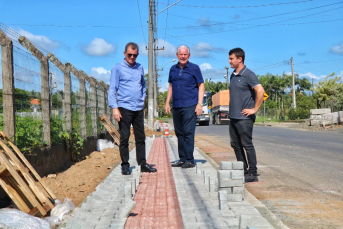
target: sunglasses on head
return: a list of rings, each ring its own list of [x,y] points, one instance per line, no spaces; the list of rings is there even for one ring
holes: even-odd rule
[[[131,57],[132,56],[136,58],[138,55],[139,54],[133,54],[127,53],[128,57]]]

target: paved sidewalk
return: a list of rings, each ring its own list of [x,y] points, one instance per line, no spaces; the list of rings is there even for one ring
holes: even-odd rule
[[[147,138],[146,144],[148,162],[155,165],[158,173],[144,173],[140,174],[135,157],[135,149],[130,152],[130,163],[133,173],[130,177],[121,175],[121,168],[119,164],[98,186],[94,192],[88,196],[80,206],[76,209],[67,223],[59,228],[75,229],[130,228],[130,229],[141,228],[155,229],[172,228],[209,229],[213,228],[220,229],[229,228],[236,229],[251,228],[269,229],[274,227],[246,200],[239,202],[228,202],[229,209],[219,210],[217,185],[212,183],[211,189],[207,177],[217,177],[217,170],[209,163],[210,159],[203,155],[196,148],[194,154],[196,162],[202,164],[195,168],[184,169],[171,167],[170,162],[178,159],[177,146],[177,137],[161,138]],[[135,183],[138,185],[137,192]]]
[[[144,228],[169,228],[182,229],[183,225],[180,210],[173,174],[171,170],[170,162],[165,138],[156,138],[150,151],[149,156],[147,161],[149,164],[156,165],[157,173],[142,173],[142,177],[136,194],[134,198],[136,205],[132,211],[125,225],[125,229]]]

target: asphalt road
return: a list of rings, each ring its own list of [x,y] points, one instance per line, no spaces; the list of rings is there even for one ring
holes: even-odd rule
[[[343,228],[343,214],[342,210],[343,204],[343,133],[323,131],[305,131],[280,127],[276,127],[254,126],[253,141],[256,149],[257,155],[260,182],[247,184],[245,187],[273,212],[290,228]],[[204,135],[217,136],[218,138],[228,142],[229,138],[229,125],[211,125],[207,127],[197,126],[195,134]]]

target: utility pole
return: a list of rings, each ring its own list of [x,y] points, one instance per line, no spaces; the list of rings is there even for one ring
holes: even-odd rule
[[[292,103],[294,110],[296,107],[296,103],[295,88],[295,81],[294,70],[293,61],[293,57],[291,57],[291,61],[292,75]]]
[[[154,113],[153,102],[153,52],[153,8],[154,0],[149,0],[149,32],[148,53],[148,128],[152,130],[153,128],[153,120],[154,116],[153,111]]]
[[[229,85],[228,78],[229,80],[228,71],[229,67],[225,67],[225,68],[227,72],[226,76],[227,74],[226,80],[227,86],[227,90],[229,90]]]
[[[158,117],[157,108],[157,81],[158,83],[157,79],[158,75],[157,70],[157,58],[156,53],[157,55],[156,48],[156,43],[154,39],[154,117]]]

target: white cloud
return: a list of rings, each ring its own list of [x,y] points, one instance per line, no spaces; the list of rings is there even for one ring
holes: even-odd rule
[[[196,57],[211,57],[211,51],[221,52],[225,52],[225,49],[223,48],[217,48],[212,46],[211,44],[203,42],[199,42],[198,44],[191,47],[191,56]]]
[[[343,55],[343,41],[342,43],[338,44],[340,45],[334,46],[331,48],[331,52],[339,55]]]
[[[157,46],[159,49],[164,47],[164,50],[156,51],[158,52],[158,56],[171,57],[176,57],[176,47],[168,42],[162,39],[158,39],[157,42]],[[146,50],[146,48],[145,43],[141,43],[139,49],[140,54],[143,55],[147,56],[148,54],[148,50]]]
[[[204,63],[199,66],[201,70],[201,71],[205,71],[211,69],[213,69],[211,65],[212,64],[206,63]]]
[[[197,45],[193,45],[190,49],[191,53],[191,58],[194,57],[211,57],[211,51],[221,52],[225,52],[226,50],[227,49],[213,47],[213,46],[208,43],[203,42],[199,42]],[[160,48],[164,47],[164,50],[157,51],[159,56],[170,57],[176,57],[177,47],[168,42],[163,40],[164,39],[158,39],[157,42],[157,47]],[[144,55],[148,55],[148,50],[146,50],[146,47],[144,43],[141,43],[139,49],[140,47],[140,54]]]
[[[205,62],[199,65],[200,68],[204,79],[210,79],[213,81],[220,81],[225,82],[224,75],[226,75],[226,70],[224,69],[216,69],[211,66],[211,64]],[[229,74],[230,76],[230,71]]]
[[[50,51],[55,48],[57,48],[59,47],[59,43],[51,40],[47,37],[42,35],[35,35],[29,32],[19,28],[18,33],[27,38],[32,42],[36,44],[49,51]]]
[[[299,77],[308,77],[312,79],[316,79],[317,80],[322,79],[326,77],[326,75],[323,75],[317,76],[314,74],[310,72],[305,73],[299,74]]]
[[[104,69],[106,68],[100,67],[92,67],[91,69],[91,73],[88,75],[93,76],[99,81],[101,81],[101,80],[108,84],[110,83],[110,81],[111,71]]]
[[[92,56],[106,56],[115,51],[115,46],[106,42],[104,39],[100,38],[95,38],[89,45],[85,45],[83,48],[84,51],[87,55]]]

